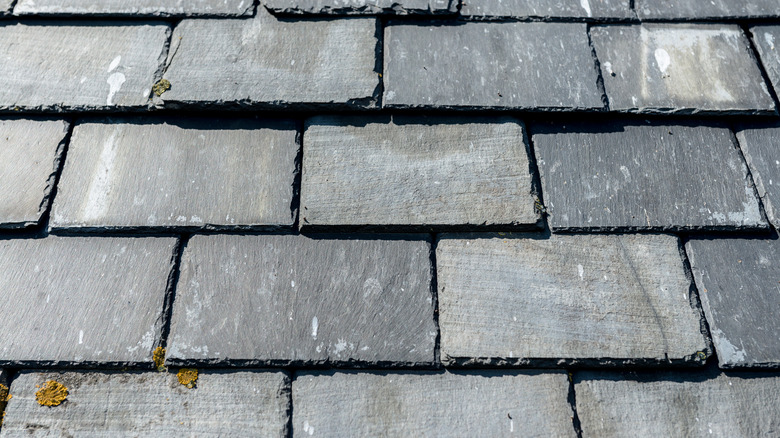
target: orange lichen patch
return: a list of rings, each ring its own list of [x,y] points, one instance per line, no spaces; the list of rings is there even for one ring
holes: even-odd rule
[[[189,388],[194,388],[198,377],[198,370],[190,368],[182,368],[177,374],[177,376],[179,383],[188,387]]]
[[[164,366],[165,356],[166,351],[164,347],[158,346],[153,352],[153,361],[158,371],[162,372],[166,370],[166,367]]]
[[[65,401],[68,395],[68,390],[64,385],[52,380],[48,380],[36,393],[36,401],[43,406],[58,406],[64,401]]]

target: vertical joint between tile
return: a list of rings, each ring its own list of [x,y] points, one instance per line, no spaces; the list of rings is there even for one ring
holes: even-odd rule
[[[185,234],[180,236],[174,249],[171,258],[171,269],[167,280],[165,296],[161,316],[161,323],[160,338],[154,347],[167,348],[169,339],[173,309],[178,282],[180,276],[182,255],[192,235]]]
[[[610,107],[609,103],[609,99],[605,88],[604,79],[600,63],[595,46],[593,43],[591,35],[592,24],[588,24],[586,30],[589,48],[590,47],[595,69],[597,74],[597,79],[596,84],[600,93],[604,111],[609,111]]]

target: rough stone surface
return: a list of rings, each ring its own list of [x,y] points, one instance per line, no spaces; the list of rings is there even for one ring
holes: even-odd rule
[[[780,228],[780,147],[780,126],[776,125],[743,129],[737,133],[741,148],[752,174],[758,194],[762,200],[764,208],[769,220],[776,228]]]
[[[294,219],[291,210],[296,156],[298,152],[296,123],[289,121],[268,121],[248,119],[111,119],[80,124],[74,130],[52,215],[51,229],[145,227],[203,227],[292,226]]]
[[[50,198],[68,126],[64,121],[53,121],[14,119],[0,120],[0,197],[0,228],[18,228],[37,225],[50,204]]]
[[[371,14],[389,14],[396,15],[419,14],[449,14],[457,12],[458,0],[319,0],[263,0],[265,7],[277,13],[288,14],[341,14],[348,15]]]
[[[151,363],[152,350],[159,339],[164,299],[176,241],[172,238],[106,238],[48,237],[43,239],[13,239],[0,241],[0,288],[3,292],[0,304],[0,363],[51,362]]]
[[[780,242],[776,235],[769,238],[693,238],[687,244],[687,250],[720,365],[724,368],[743,367],[780,367],[780,322],[777,317],[777,309],[780,304]]]
[[[436,119],[406,118],[396,116],[392,121],[388,118],[377,119],[333,117],[317,117],[307,122],[301,194],[302,198],[301,225],[441,225],[448,226],[512,224],[535,225],[539,219],[531,192],[531,180],[523,126],[515,119]]]
[[[385,30],[384,55],[384,105],[391,107],[476,107],[507,108],[537,110],[603,109],[602,94],[597,85],[597,72],[588,39],[586,25],[581,23],[516,23],[464,23],[431,27],[413,24],[399,24],[387,26]]]
[[[750,28],[752,38],[760,57],[762,63],[770,81],[771,81],[776,93],[780,90],[780,50],[776,49],[775,41],[780,41],[780,26],[756,26]],[[780,11],[780,7],[776,10]]]
[[[194,236],[185,250],[173,313],[168,358],[174,362],[201,361],[247,364],[326,363],[362,362],[371,363],[431,364],[434,359],[434,345],[437,333],[431,287],[430,245],[423,236],[371,237],[364,240],[334,236],[315,238],[292,235],[237,236]]]
[[[7,15],[11,13],[11,9],[14,2],[14,0],[0,0],[0,16]]]
[[[537,234],[501,234],[444,235],[438,243],[436,255],[441,337],[441,356],[445,363],[520,365],[539,363],[584,362],[612,363],[633,362],[661,363],[702,360],[700,353],[708,349],[701,331],[701,314],[689,302],[690,281],[685,274],[676,237],[664,235],[554,235],[544,238]]]
[[[299,375],[293,383],[293,429],[295,437],[320,436],[503,436],[514,435],[530,437],[576,437],[571,418],[573,413],[567,401],[568,385],[566,374],[559,372],[545,374],[533,373],[502,373],[484,371],[478,374],[446,372],[380,373],[330,372]]]
[[[3,86],[0,90],[0,110],[43,110],[48,111],[139,107],[147,103],[156,73],[162,61],[161,57],[170,31],[169,26],[162,23],[127,22],[104,25],[82,22],[60,21],[34,21],[0,26],[0,76]]]
[[[705,113],[774,114],[775,107],[744,33],[737,25],[668,24],[646,24],[630,26],[598,26],[591,29],[590,34],[599,60],[610,109],[622,111],[645,113]]]
[[[464,1],[461,11],[461,15],[471,18],[510,17],[519,18],[596,18],[600,19],[609,18],[628,18],[632,17],[630,2],[626,0],[565,0],[561,1],[539,0],[508,1],[502,0],[483,0],[481,1]]]
[[[570,125],[538,125],[533,137],[550,224],[555,230],[580,230],[653,229],[657,230],[765,228],[767,225],[760,211],[754,188],[732,134],[728,129],[716,126],[625,124],[619,122],[613,125],[574,124]]]
[[[636,0],[635,10],[640,19],[700,19],[723,18],[749,18],[776,17],[780,16],[777,0],[709,0],[705,1],[695,0]]]
[[[187,388],[179,383],[175,373],[136,373],[84,372],[46,373],[24,371],[15,379],[11,388],[13,396],[8,405],[1,437],[40,435],[112,437],[121,436],[135,437],[152,436],[245,436],[286,437],[290,395],[289,378],[282,372],[238,372],[200,371],[196,388]],[[42,407],[36,402],[35,391],[48,380],[54,380],[68,387],[68,397],[61,405],[54,407]]]
[[[19,15],[121,15],[144,16],[233,16],[252,15],[254,2],[250,0],[189,0],[185,2],[178,0],[103,0],[92,2],[86,2],[82,0],[19,0],[14,9],[14,14]]]

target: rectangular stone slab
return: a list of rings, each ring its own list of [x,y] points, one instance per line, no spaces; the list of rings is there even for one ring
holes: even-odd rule
[[[328,372],[299,374],[293,384],[293,432],[295,437],[324,436],[498,436],[513,435],[531,437],[576,437],[571,420],[573,413],[567,401],[568,383],[565,372],[555,372],[544,374],[530,373],[483,371],[479,373],[443,372],[378,373],[364,372]]]
[[[507,108],[531,110],[583,110],[603,108],[602,93],[597,86],[597,72],[588,39],[586,25],[582,23],[464,23],[435,26],[411,24],[390,24],[385,29],[384,52],[384,107],[427,108]]]
[[[102,0],[91,2],[86,2],[82,0],[19,0],[14,9],[14,15],[118,15],[141,16],[236,16],[251,15],[253,10],[253,2],[249,0],[189,0],[185,2],[178,0]]]
[[[532,178],[529,168],[524,128],[515,118],[485,119],[454,119],[402,117],[392,118],[317,117],[307,121],[305,135],[305,152],[303,161],[301,225],[348,225],[453,226],[518,225],[535,226],[539,218],[531,191]]]
[[[709,0],[705,1],[695,0],[635,0],[635,9],[639,19],[700,19],[723,18],[731,19],[738,18],[764,18],[780,16],[777,0]]]
[[[660,364],[703,361],[708,347],[702,334],[700,312],[691,306],[689,294],[691,283],[685,274],[676,236],[663,235],[554,235],[545,238],[538,234],[443,234],[438,243],[436,254],[442,361],[446,364],[559,366],[565,363],[576,363],[605,365],[625,363]]]
[[[495,0],[482,0],[480,1],[464,1],[461,7],[460,15],[471,18],[562,18],[594,18],[598,19],[613,18],[627,19],[633,17],[629,0],[564,0],[560,1],[540,0],[523,0],[517,1]]]
[[[160,337],[163,306],[176,240],[172,238],[154,238],[49,237],[42,239],[10,239],[0,241],[0,288],[3,292],[0,304],[0,364],[52,363],[79,364],[102,363],[106,364],[151,363],[153,350]]]
[[[288,376],[281,372],[230,372],[208,371],[199,373],[195,389],[179,384],[175,373],[139,372],[112,373],[103,371],[58,373],[24,371],[14,380],[11,390],[13,395],[6,412],[2,436],[24,436],[46,432],[67,436],[246,436],[287,437],[288,411],[290,407],[290,385]],[[49,380],[53,380],[68,388],[67,398],[60,406],[44,407],[37,404],[35,392]]]
[[[264,235],[256,236],[217,235],[192,237],[184,252],[173,311],[168,357],[171,364],[203,362],[247,365],[258,364],[319,363],[432,364],[437,333],[431,284],[430,245],[422,236],[368,236],[364,238],[332,236]]]
[[[759,208],[753,185],[730,129],[718,126],[641,124],[619,121],[613,125],[603,124],[596,127],[591,124],[535,125],[533,138],[550,225],[554,230],[671,230],[763,228],[767,226]]]
[[[294,122],[285,120],[175,118],[157,119],[128,119],[101,119],[84,123],[75,127],[61,179],[50,225],[53,230],[106,229],[130,227],[239,228],[292,226],[294,219],[291,207],[296,166],[295,161],[299,147],[296,141],[297,130]]]
[[[776,48],[775,42],[780,39],[780,26],[756,26],[749,28],[752,35],[752,39],[768,77],[772,84],[776,93],[780,88],[780,54]]]
[[[758,194],[762,201],[768,219],[776,228],[780,228],[780,146],[780,126],[774,124],[761,126],[748,127],[737,132],[740,147],[750,169]]]
[[[374,14],[402,15],[413,14],[447,14],[456,13],[458,4],[457,0],[291,0],[263,0],[264,6],[275,13],[286,14],[325,14],[351,15]]]
[[[596,26],[589,31],[599,61],[610,110],[644,113],[710,113],[733,114],[774,114],[775,106],[744,33],[737,25],[713,24],[646,24],[629,26]]]

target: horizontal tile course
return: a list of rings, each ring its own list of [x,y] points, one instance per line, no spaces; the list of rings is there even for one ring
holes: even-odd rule
[[[497,0],[483,0],[481,1],[464,1],[461,7],[461,15],[471,18],[507,17],[528,18],[526,17],[557,18],[569,17],[576,18],[630,18],[632,14],[629,0],[568,0],[560,1],[538,0],[509,1]]]
[[[780,126],[774,124],[770,126],[765,126],[742,129],[737,134],[741,149],[751,172],[758,194],[761,199],[768,219],[776,228],[780,228],[780,154],[778,154],[778,144],[780,144]]]
[[[698,19],[721,18],[729,19],[742,18],[780,17],[780,10],[775,0],[742,0],[738,1],[728,0],[710,0],[706,1],[692,0],[636,0],[635,8],[639,19]]]
[[[14,15],[123,15],[142,16],[236,16],[251,15],[253,8],[253,0],[189,0],[185,2],[178,0],[100,0],[92,2],[86,2],[79,0],[19,0],[14,9]]]
[[[345,14],[349,15],[372,14],[389,14],[393,15],[422,14],[444,14],[457,12],[457,0],[291,0],[262,0],[264,6],[275,13],[290,14]]]

